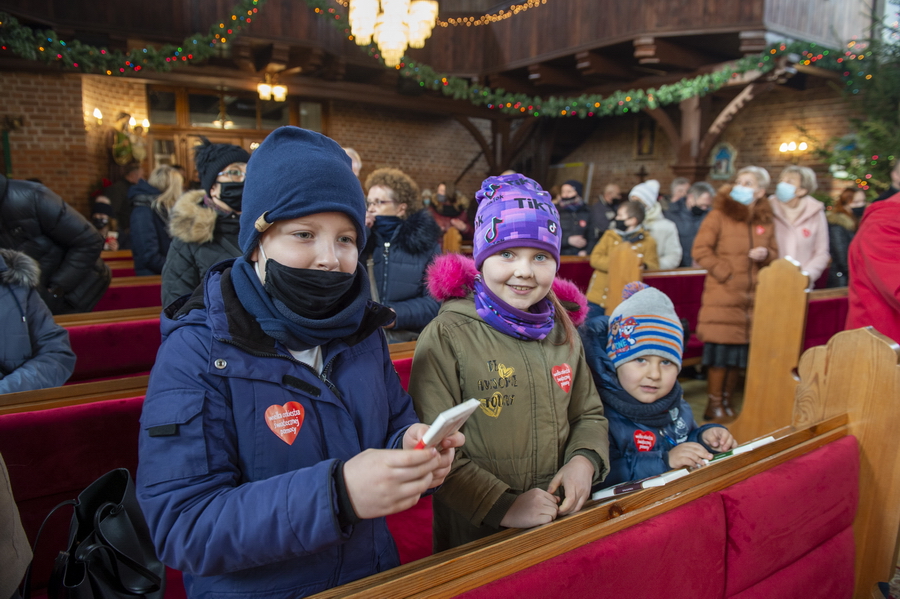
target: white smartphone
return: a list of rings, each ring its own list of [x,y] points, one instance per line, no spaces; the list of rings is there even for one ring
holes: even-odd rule
[[[455,406],[439,414],[423,437],[417,445],[415,449],[420,449],[436,447],[441,443],[443,439],[451,435],[459,430],[475,410],[480,406],[480,401],[473,398],[463,403]]]

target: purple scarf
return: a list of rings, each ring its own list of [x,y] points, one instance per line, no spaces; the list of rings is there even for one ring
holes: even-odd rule
[[[525,340],[542,340],[553,330],[554,322],[555,308],[550,300],[545,298],[532,306],[533,312],[527,312],[514,308],[497,297],[484,283],[480,274],[475,278],[474,297],[476,309],[479,316],[489,325],[500,332],[515,338]]]

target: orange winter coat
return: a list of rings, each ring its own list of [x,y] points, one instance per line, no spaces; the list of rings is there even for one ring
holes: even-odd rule
[[[759,270],[778,257],[778,248],[775,236],[772,210],[765,197],[750,206],[746,206],[730,198],[731,186],[723,186],[716,197],[711,211],[701,225],[692,247],[692,258],[707,271],[698,319],[697,336],[702,342],[739,345],[749,343],[752,311]],[[761,246],[767,248],[768,254],[764,262],[755,262],[747,256],[751,248]]]

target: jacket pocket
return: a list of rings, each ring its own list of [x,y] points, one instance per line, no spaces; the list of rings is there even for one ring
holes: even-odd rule
[[[140,466],[144,484],[151,484],[205,475],[209,470],[202,412],[206,395],[201,391],[177,390],[157,395],[145,404],[141,420]]]

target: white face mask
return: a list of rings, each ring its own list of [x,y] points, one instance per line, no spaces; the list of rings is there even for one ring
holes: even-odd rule
[[[254,264],[254,269],[261,283],[265,285],[265,270],[264,266],[267,260],[267,259],[260,240],[258,245],[260,257]]]
[[[775,196],[782,202],[788,202],[794,198],[797,190],[796,186],[783,181],[777,184]]]

